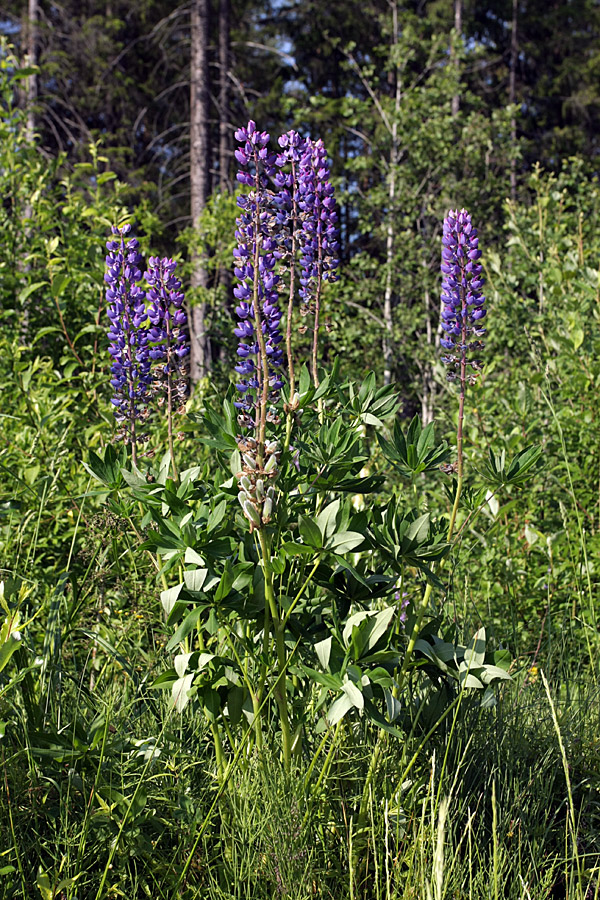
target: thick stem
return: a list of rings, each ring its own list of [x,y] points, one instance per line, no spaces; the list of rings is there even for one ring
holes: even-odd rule
[[[315,296],[315,315],[312,354],[312,375],[315,388],[319,386],[317,366],[318,360],[318,340],[320,324],[320,317],[321,295],[323,277],[322,268],[323,257],[322,236],[318,236],[318,247],[317,270],[318,270],[316,291]]]
[[[288,362],[289,390],[290,402],[295,392],[295,375],[292,351],[292,327],[293,305],[295,297],[295,281],[296,265],[298,214],[298,208],[296,194],[296,174],[295,161],[292,159],[292,210],[291,233],[290,270],[290,280],[287,321],[286,326],[286,343]]]
[[[257,463],[260,469],[263,465],[266,425],[266,419],[269,389],[269,371],[265,337],[262,328],[262,321],[259,297],[260,230],[261,229],[259,200],[260,192],[259,157],[255,150],[255,162],[256,170],[255,189],[256,193],[255,202],[254,227],[254,251],[253,300],[253,308],[256,336],[259,347],[260,362],[262,373],[261,395],[258,410]]]
[[[171,338],[170,321],[167,319],[166,328],[167,342],[166,353],[167,391],[167,412],[168,434],[168,442],[174,480],[178,481],[178,471],[176,465],[173,437],[173,389],[172,378],[171,355]]]
[[[461,282],[460,286],[462,327],[461,332],[460,387],[457,436],[457,484],[454,502],[448,532],[448,541],[451,540],[454,530],[463,483],[463,433],[466,384],[467,325],[466,276],[464,265],[461,265]]]
[[[297,231],[299,219],[295,186],[296,184],[296,176],[295,161],[292,159],[292,214],[291,235],[290,278],[286,332],[286,342],[289,384],[289,395],[288,404],[291,404],[295,393],[295,374],[292,347],[292,329],[293,307],[295,296],[296,257],[297,247]],[[284,442],[284,451],[288,450],[290,445],[293,422],[293,410],[288,407],[286,415],[286,430]]]

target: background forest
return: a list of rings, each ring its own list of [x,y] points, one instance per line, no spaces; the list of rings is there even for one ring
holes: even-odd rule
[[[0,7],[0,614],[0,896],[11,898],[397,898],[600,898],[600,717],[599,713],[600,389],[600,5],[594,0],[263,0],[194,0],[181,4],[159,0],[16,0]],[[418,621],[415,662],[388,691],[386,720],[364,714],[364,699],[355,698],[335,735],[322,705],[338,690],[320,653],[282,675],[294,693],[308,671],[316,679],[306,708],[324,723],[306,736],[292,768],[280,764],[278,728],[269,720],[265,739],[278,752],[244,754],[237,721],[223,724],[209,703],[225,683],[172,708],[173,645],[194,649],[175,621],[177,566],[151,531],[182,518],[184,504],[210,504],[200,484],[214,482],[223,511],[231,498],[219,474],[231,432],[232,367],[236,352],[232,253],[236,243],[236,130],[252,119],[275,139],[292,128],[325,142],[339,216],[339,278],[324,291],[321,362],[327,377],[312,420],[325,459],[355,455],[342,505],[350,525],[394,496],[415,517],[425,512],[438,539],[458,496],[454,469],[459,396],[440,359],[441,225],[450,208],[468,208],[479,233],[488,307],[483,373],[468,393],[464,424],[465,480],[455,542],[448,541],[444,571],[411,558],[387,600],[365,573],[378,544],[348,546],[344,588],[314,563],[319,592],[331,588],[374,616],[397,604],[397,638]],[[187,415],[178,420],[177,453],[187,477],[169,482],[162,466],[168,424],[157,415],[137,471],[114,441],[105,298],[105,244],[112,225],[132,222],[143,253],[176,258],[186,298],[191,345]],[[469,679],[473,665],[506,671],[481,696]],[[353,428],[357,444],[324,427],[323,410]],[[434,596],[423,626],[417,594],[426,583]],[[144,483],[167,485],[155,512]],[[298,353],[309,353],[311,336],[301,325],[296,334]],[[365,647],[383,653],[378,625],[365,638]],[[203,564],[189,542],[177,565]],[[205,526],[224,539],[216,503]],[[207,617],[207,641],[219,639],[222,623]],[[319,482],[318,505],[334,486]]]

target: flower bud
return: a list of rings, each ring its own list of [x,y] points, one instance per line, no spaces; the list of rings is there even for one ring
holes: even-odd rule
[[[262,520],[264,524],[268,524],[271,518],[273,507],[273,501],[269,496],[265,501],[263,505],[262,516]]]
[[[252,524],[258,527],[260,524],[260,517],[256,506],[247,500],[245,500],[242,505],[243,510],[245,515]]]
[[[256,461],[254,457],[248,453],[244,453],[243,458],[244,462],[249,469],[254,470],[256,469]]]
[[[268,460],[264,468],[264,474],[272,475],[276,473],[278,469],[277,463],[277,459],[275,455],[271,455]]]

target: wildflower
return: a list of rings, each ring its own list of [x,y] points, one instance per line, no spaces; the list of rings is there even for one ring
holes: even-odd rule
[[[399,621],[402,625],[404,627],[408,617],[408,607],[410,603],[409,597],[407,592],[400,592],[400,590],[396,590],[395,595],[395,599],[397,602],[400,601],[400,608]]]
[[[239,302],[235,310],[239,320],[234,333],[239,339],[237,354],[239,358],[235,370],[241,377],[236,386],[242,397],[234,403],[240,412],[238,420],[242,427],[264,429],[268,406],[273,406],[283,385],[280,369],[283,361],[282,336],[279,329],[281,314],[278,304],[279,274],[274,270],[281,253],[278,232],[278,204],[268,182],[276,173],[276,155],[268,151],[269,134],[258,131],[254,122],[250,121],[246,128],[240,128],[234,135],[243,146],[234,152],[241,168],[237,176],[239,182],[252,188],[249,193],[238,197],[237,202],[241,212],[237,220],[236,238],[239,245],[234,249],[235,268],[234,273],[238,280],[233,294]]]
[[[448,380],[454,381],[459,373],[462,387],[467,379],[465,367],[470,366],[473,371],[468,376],[469,383],[474,385],[483,362],[475,355],[485,348],[481,339],[486,333],[483,322],[487,312],[484,306],[485,298],[481,291],[484,281],[479,260],[481,256],[477,230],[473,227],[470,214],[463,209],[449,212],[444,222],[443,229],[441,270],[443,275],[441,300],[443,304],[441,327],[444,333],[440,342],[442,347],[452,353],[442,357],[442,362],[449,367]]]
[[[291,412],[299,398],[295,390],[295,376],[292,351],[292,324],[293,310],[296,288],[296,277],[297,251],[301,235],[302,219],[300,209],[299,170],[309,142],[296,132],[292,130],[279,137],[278,142],[282,149],[275,161],[280,170],[275,177],[275,184],[279,189],[278,200],[279,208],[277,219],[282,228],[282,263],[287,264],[289,273],[289,292],[287,317],[286,340],[289,386],[289,400],[286,412]]]
[[[308,140],[301,160],[298,177],[299,205],[302,215],[301,260],[302,275],[300,279],[300,295],[304,303],[318,302],[322,280],[334,281],[337,277],[336,272],[338,264],[337,254],[339,247],[337,236],[337,213],[335,207],[334,189],[329,179],[330,163],[322,140],[313,141]]]
[[[165,392],[169,411],[178,403],[180,413],[184,411],[183,404],[187,391],[187,371],[186,364],[189,351],[189,339],[187,331],[187,317],[183,307],[185,298],[184,294],[181,290],[181,283],[175,274],[177,264],[174,260],[166,258],[150,257],[148,261],[148,271],[143,274],[150,288],[145,295],[150,302],[147,312],[151,326],[148,333],[152,346],[149,352],[149,357],[159,365],[154,365],[155,393]]]
[[[151,363],[147,329],[143,327],[147,320],[144,292],[138,283],[142,276],[140,266],[142,258],[138,251],[139,244],[136,238],[125,239],[132,228],[128,224],[120,228],[112,227],[113,238],[106,245],[108,252],[106,263],[108,270],[103,279],[107,284],[106,297],[109,305],[107,312],[110,323],[108,334],[110,341],[109,352],[113,358],[111,384],[115,392],[112,402],[116,420],[122,426],[118,436],[131,444],[134,463],[136,454],[136,441],[145,440],[147,436],[136,433],[136,421],[148,417],[147,400],[151,383]]]

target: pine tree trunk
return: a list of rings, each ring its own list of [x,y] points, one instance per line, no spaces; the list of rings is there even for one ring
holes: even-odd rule
[[[191,62],[190,85],[190,159],[191,213],[192,225],[196,227],[207,202],[210,191],[210,141],[209,118],[210,106],[208,45],[210,8],[209,0],[191,0]],[[190,372],[192,385],[208,375],[210,368],[210,347],[206,329],[207,307],[206,299],[202,298],[191,310],[190,323],[190,345],[191,349]],[[208,273],[205,260],[199,252],[193,255],[193,267],[191,279],[192,288],[204,290],[208,287]]]
[[[510,63],[509,86],[509,104],[514,107],[516,100],[516,72],[518,57],[518,0],[513,0],[511,31],[511,44]],[[511,132],[510,186],[511,201],[516,201],[517,191],[516,164],[517,126],[516,121],[516,116],[513,109],[510,122]]]
[[[227,190],[230,185],[229,178],[230,152],[230,128],[229,95],[230,43],[230,0],[220,0],[219,7],[219,185],[222,190]]]

